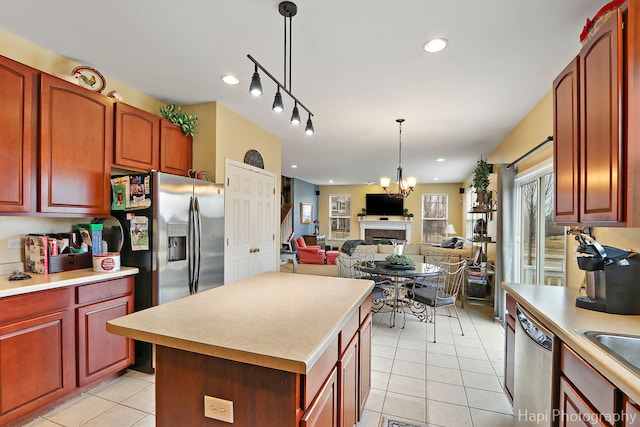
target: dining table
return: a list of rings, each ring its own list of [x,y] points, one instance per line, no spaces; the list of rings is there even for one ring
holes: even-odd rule
[[[372,263],[365,263],[360,268],[361,271],[375,277],[377,282],[386,280],[393,284],[393,288],[388,297],[384,300],[380,310],[385,306],[391,308],[390,327],[395,327],[395,321],[396,313],[404,312],[405,315],[407,309],[421,321],[427,320],[427,307],[418,302],[404,298],[407,287],[416,285],[416,283],[420,284],[420,279],[439,276],[440,271],[439,267],[435,265],[426,263],[398,264],[393,264],[386,261],[375,261]]]

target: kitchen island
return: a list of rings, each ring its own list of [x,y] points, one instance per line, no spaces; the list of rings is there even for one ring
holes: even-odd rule
[[[555,402],[554,407],[565,413],[575,410],[581,414],[589,414],[590,419],[614,414],[617,418],[640,409],[634,402],[640,402],[640,373],[622,363],[586,337],[580,330],[589,330],[619,334],[640,335],[640,316],[611,314],[588,310],[576,307],[575,300],[579,290],[575,288],[529,285],[523,284],[503,283],[502,286],[507,293],[507,305],[508,317],[515,316],[515,301],[557,337],[559,345],[554,346],[554,363],[553,370]],[[513,374],[513,363],[520,363],[513,359],[513,336],[507,320],[505,367],[505,387],[509,390],[509,379]],[[603,402],[605,409],[598,408],[599,402]],[[582,408],[580,402],[586,402]],[[634,417],[639,423],[640,417]],[[622,424],[628,426],[637,424]]]
[[[226,422],[205,417],[205,395],[232,403],[233,424],[240,427],[262,425],[285,427],[290,426],[338,425],[338,417],[347,420],[358,418],[367,396],[370,385],[370,304],[373,281],[272,272],[256,276],[109,321],[106,328],[109,332],[156,344],[156,416],[158,426],[185,425],[225,426]],[[230,414],[224,407],[208,405],[215,418],[223,419]]]

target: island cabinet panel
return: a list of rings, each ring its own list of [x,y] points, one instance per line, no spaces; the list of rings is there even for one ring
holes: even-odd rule
[[[358,378],[359,374],[358,369],[359,337],[357,332],[340,357],[338,365],[339,369],[339,405],[340,427],[356,427],[357,425],[359,411],[358,396]]]
[[[189,171],[192,167],[192,137],[184,134],[180,127],[165,119],[161,119],[160,126],[160,171],[177,175],[188,176]]]
[[[36,140],[37,132],[37,86],[40,73],[36,70],[4,57],[0,56],[0,150],[2,154],[2,162],[0,170],[0,212],[29,212],[31,208],[31,200],[32,170],[34,166],[33,157],[37,152]]]
[[[300,423],[300,427],[339,427],[338,412],[339,392],[337,366],[331,372],[321,389],[316,398],[303,417]]]
[[[228,426],[229,423],[204,417],[204,395],[232,401],[234,423],[235,427],[272,426],[292,427],[297,426],[300,412],[299,385],[299,376],[293,373],[219,358],[157,345],[156,360],[156,423],[157,427],[170,426]]]
[[[329,345],[310,370],[304,379],[304,402],[304,408],[310,407],[311,403],[331,372],[338,362],[339,348],[339,340],[337,336]]]
[[[3,316],[0,325],[0,425],[7,425],[44,405],[51,403],[75,389],[75,351],[73,317],[72,312],[67,309],[71,302],[69,288],[4,298],[0,302],[0,312],[9,311],[10,316]]]
[[[134,278],[129,277],[77,287],[77,301],[93,300],[91,304],[81,306],[76,309],[77,314],[78,386],[83,386],[107,375],[121,370],[134,363],[134,344],[132,339],[112,334],[106,331],[105,325],[107,321],[133,313],[134,309],[134,298],[133,294]],[[114,298],[113,295],[125,295]]]
[[[84,215],[108,215],[110,211],[110,181],[106,178],[110,175],[113,146],[113,104],[109,98],[52,76],[43,73],[41,83],[40,126],[40,178],[39,211],[46,213]]]
[[[115,106],[115,131],[114,154],[114,165],[144,171],[159,170],[160,160],[160,117],[132,106],[119,102]]]
[[[361,323],[359,337],[360,340],[358,366],[359,376],[359,386],[358,401],[359,406],[358,417],[358,421],[362,417],[371,388],[371,366],[372,322],[372,315],[368,314]]]

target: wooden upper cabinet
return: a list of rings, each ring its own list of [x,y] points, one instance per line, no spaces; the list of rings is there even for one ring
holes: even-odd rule
[[[579,145],[580,141],[579,88],[579,57],[576,57],[553,82],[554,108],[554,163],[555,185],[555,222],[574,224],[578,222],[579,196]]]
[[[37,83],[40,72],[29,67],[0,56],[0,150],[1,154],[0,173],[0,212],[18,213],[31,211],[31,201],[33,157],[37,152],[36,140],[37,134]]]
[[[594,226],[640,226],[640,217],[631,210],[633,203],[640,204],[640,198],[627,186],[635,180],[640,186],[640,179],[634,177],[634,169],[638,169],[637,132],[632,116],[632,93],[627,91],[639,85],[635,83],[636,73],[634,50],[640,50],[640,45],[634,47],[636,19],[621,7],[599,26],[584,45],[577,57],[553,82],[554,106],[554,125],[555,223],[568,225],[579,224]],[[628,34],[623,33],[623,18],[627,26]]]
[[[113,105],[110,99],[102,95],[49,75],[43,74],[41,84],[40,125],[40,177],[39,212],[72,215],[88,215],[93,216],[108,215],[110,211],[110,184],[109,180],[113,148]]]
[[[177,175],[188,176],[189,171],[192,167],[192,137],[185,135],[182,131],[180,127],[165,119],[161,119],[160,140],[160,171]]]
[[[618,9],[616,13],[601,25],[593,37],[585,44],[580,53],[581,109],[580,164],[580,222],[603,226],[621,224],[625,220],[623,208],[624,198],[624,175],[623,144],[624,140],[622,119],[623,89],[623,63],[622,10]]]
[[[143,171],[158,170],[160,165],[160,117],[137,108],[118,102],[115,106],[115,132],[114,155],[114,165]]]

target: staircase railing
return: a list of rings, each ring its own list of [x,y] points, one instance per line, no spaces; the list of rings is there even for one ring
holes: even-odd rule
[[[294,232],[293,227],[293,204],[287,203],[281,206],[281,222],[280,237],[280,241],[282,245],[288,245],[291,249],[291,244],[290,242]]]

